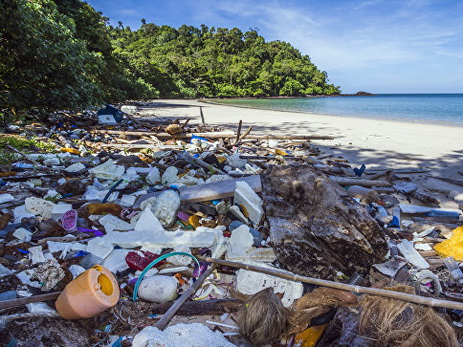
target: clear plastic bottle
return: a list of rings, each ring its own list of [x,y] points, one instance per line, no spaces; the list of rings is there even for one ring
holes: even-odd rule
[[[458,264],[453,257],[448,257],[443,260],[443,261],[446,266],[450,272],[451,276],[460,284],[463,284],[463,273],[459,267]]]

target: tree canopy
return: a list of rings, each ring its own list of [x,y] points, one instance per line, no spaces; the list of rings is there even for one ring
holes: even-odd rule
[[[121,23],[115,27],[108,25],[108,19],[85,2],[80,0],[3,0],[0,6],[0,109],[25,109],[33,107],[48,109],[80,108],[104,101],[114,102],[130,99],[144,99],[160,97],[218,97],[338,94],[340,88],[328,83],[327,73],[319,70],[311,61],[309,56],[303,54],[288,43],[279,41],[268,42],[253,29],[243,33],[240,29],[216,28],[203,25],[199,27],[184,25],[176,29],[166,25],[158,25],[141,20],[142,26],[137,30],[132,30]]]

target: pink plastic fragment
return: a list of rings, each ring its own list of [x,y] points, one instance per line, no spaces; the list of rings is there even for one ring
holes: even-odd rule
[[[69,232],[73,232],[77,230],[77,223],[78,213],[76,210],[72,209],[67,211],[62,215],[61,219],[62,225],[64,229],[65,230]]]

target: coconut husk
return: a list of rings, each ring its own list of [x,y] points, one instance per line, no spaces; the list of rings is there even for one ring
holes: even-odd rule
[[[358,297],[352,293],[344,291],[328,288],[320,287],[309,293],[308,293],[295,302],[292,308],[289,318],[289,324],[290,328],[287,334],[296,334],[305,330],[310,323],[312,319],[326,313],[334,308],[341,307],[355,306],[358,305]]]
[[[375,341],[375,345],[382,346],[401,346],[405,347],[412,346],[417,347],[446,346],[455,347],[459,346],[455,332],[449,323],[434,310],[430,307],[413,304],[405,301],[384,297],[369,295],[362,300],[360,305],[361,309],[361,313],[359,321],[359,333]],[[399,286],[384,288],[386,289],[405,293],[414,294],[414,289],[409,286],[401,285]]]
[[[246,337],[251,342],[257,345],[273,343],[279,340],[285,334],[288,329],[288,310],[284,307],[280,298],[273,292],[273,288],[266,288],[250,297],[235,315],[235,320],[242,336]]]

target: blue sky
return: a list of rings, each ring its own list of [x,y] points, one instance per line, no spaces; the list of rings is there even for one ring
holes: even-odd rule
[[[376,93],[463,93],[463,0],[373,0],[361,1],[339,0],[285,0],[168,0],[164,1],[148,0],[89,0],[92,6],[110,18],[113,25],[120,21],[134,29],[139,28],[141,18],[158,25],[169,25],[177,28],[184,24],[199,26],[204,24],[210,27],[237,27],[244,31],[254,27],[267,41],[278,40],[289,42],[304,54],[308,54],[319,69],[327,71],[330,82],[341,86],[344,93],[354,93],[361,90]]]

